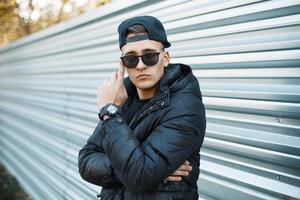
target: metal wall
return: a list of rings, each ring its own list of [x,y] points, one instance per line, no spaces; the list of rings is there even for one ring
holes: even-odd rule
[[[24,188],[33,199],[42,199],[95,199],[101,188],[84,181],[80,178],[77,167],[77,153],[97,125],[96,89],[98,85],[117,69],[119,53],[116,28],[121,21],[131,16],[148,14],[158,17],[164,24],[172,45],[169,50],[172,57],[172,62],[181,62],[191,65],[194,73],[199,79],[207,112],[208,123],[206,136],[201,153],[201,173],[198,184],[200,199],[293,199],[300,198],[300,36],[300,0],[276,0],[272,1],[252,0],[205,0],[191,1],[185,0],[151,1],[133,0],[129,1],[115,1],[103,7],[24,38],[0,49],[0,160],[18,179]]]

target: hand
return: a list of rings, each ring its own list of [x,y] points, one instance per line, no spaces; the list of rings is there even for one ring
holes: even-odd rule
[[[128,97],[126,89],[123,80],[124,76],[125,68],[121,63],[119,67],[118,73],[113,73],[110,80],[105,82],[101,85],[97,87],[97,106],[99,109],[109,103],[114,103],[118,106],[120,106],[125,102]]]
[[[121,74],[117,77],[121,76],[121,83],[118,94],[115,100],[115,104],[119,106],[120,106],[127,100],[128,96],[126,88],[124,84],[124,80],[125,66],[124,66],[122,61],[120,60],[119,70],[118,74]]]
[[[169,176],[165,179],[164,180],[165,184],[168,181],[181,181],[183,176],[188,176],[190,172],[192,169],[192,168],[189,163],[190,162],[186,160],[182,165]]]

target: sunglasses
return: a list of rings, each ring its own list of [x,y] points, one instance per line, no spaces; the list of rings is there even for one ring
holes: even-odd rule
[[[130,68],[134,68],[138,65],[139,61],[139,57],[141,57],[142,60],[145,65],[149,66],[153,66],[157,64],[159,59],[159,54],[162,52],[150,52],[143,55],[138,56],[132,55],[130,55],[122,56],[121,59],[125,67]]]

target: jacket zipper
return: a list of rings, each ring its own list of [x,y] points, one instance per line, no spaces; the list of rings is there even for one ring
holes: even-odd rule
[[[134,129],[138,121],[148,114],[149,113],[156,110],[159,110],[159,108],[164,107],[166,105],[166,101],[165,100],[166,94],[154,102],[148,102],[141,110],[141,111],[136,114],[131,121],[129,125],[130,128]]]

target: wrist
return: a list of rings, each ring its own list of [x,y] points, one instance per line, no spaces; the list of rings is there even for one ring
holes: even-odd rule
[[[108,104],[104,106],[99,110],[98,115],[100,120],[102,121],[106,119],[117,115],[120,114],[120,108],[116,105],[112,103],[108,103]]]

